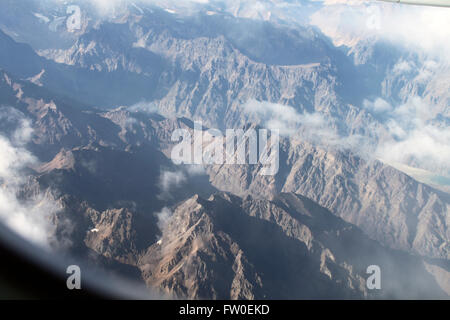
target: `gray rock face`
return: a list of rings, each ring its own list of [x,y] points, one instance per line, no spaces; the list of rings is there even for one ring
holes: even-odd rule
[[[230,299],[279,298],[283,299],[344,297],[349,298],[371,297],[420,296],[422,289],[441,292],[418,258],[386,249],[365,237],[361,231],[338,218],[308,199],[292,194],[281,194],[271,201],[250,198],[242,199],[226,194],[218,194],[205,201],[197,196],[187,200],[175,208],[172,216],[165,227],[160,241],[149,248],[140,261],[140,267],[148,284],[153,287],[159,287],[163,292],[191,298],[209,297]],[[365,270],[370,263],[379,264],[382,270],[389,270],[385,275],[385,288],[381,294],[371,294],[365,285]],[[422,274],[424,278],[415,283],[408,277],[412,274]],[[412,291],[402,292],[402,288],[409,287]]]
[[[282,140],[280,151],[280,169],[276,176],[265,176],[259,175],[260,166],[244,165],[205,166],[212,185],[219,190],[230,192],[240,196],[251,195],[261,198],[270,198],[280,192],[293,192],[310,198],[345,220],[360,227],[371,237],[392,248],[400,249],[432,257],[448,259],[449,255],[449,195],[417,181],[405,174],[378,161],[366,160],[347,151],[315,145],[296,138]],[[157,144],[168,157],[174,144],[170,139],[170,132],[177,128],[182,128],[192,131],[192,126],[179,120],[151,120],[146,126],[143,122],[136,128],[157,128],[158,135],[148,139]],[[110,116],[120,111],[111,111]],[[128,135],[131,132],[124,127]]]
[[[449,220],[450,198],[448,194],[420,183],[403,173],[378,161],[367,161],[345,152],[321,148],[302,141],[291,141],[282,146],[280,170],[275,177],[265,177],[258,174],[259,168],[248,166],[236,166],[230,165],[207,167],[213,185],[218,186],[223,190],[240,195],[250,194],[264,197],[268,197],[279,192],[293,192],[310,198],[345,220],[360,227],[371,237],[392,248],[401,249],[432,257],[448,259],[450,252],[449,241]]]
[[[77,36],[72,46],[68,49],[50,48],[38,52],[49,60],[35,55],[30,47],[11,45],[9,51],[26,53],[26,59],[32,62],[33,70],[26,70],[8,60],[3,64],[12,72],[18,72],[31,78],[45,70],[40,83],[54,90],[90,105],[96,105],[108,108],[124,104],[130,105],[145,100],[153,102],[161,112],[203,121],[209,126],[224,128],[242,125],[242,115],[241,104],[251,99],[291,105],[301,112],[319,111],[340,119],[334,125],[350,130],[353,126],[348,119],[355,110],[354,105],[366,91],[356,69],[348,58],[335,48],[328,44],[326,39],[311,28],[277,26],[272,24],[225,16],[209,17],[203,14],[181,21],[158,11],[143,17],[132,14],[124,15],[123,20],[99,21],[85,31]],[[247,35],[241,33],[242,28],[249,28],[255,31]],[[363,130],[365,126],[361,123],[357,129]],[[13,41],[5,35],[5,42]],[[99,94],[109,90],[109,95]]]
[[[281,149],[281,169],[277,176],[264,178],[258,175],[258,168],[250,166],[228,166],[206,167],[212,186],[241,196],[256,195],[257,199],[243,200],[230,195],[214,197],[207,201],[198,196],[173,209],[174,214],[161,238],[161,244],[157,244],[158,222],[152,214],[163,205],[157,197],[159,178],[158,167],[165,163],[163,153],[157,162],[154,150],[149,153],[138,151],[146,146],[159,149],[169,156],[173,144],[170,140],[171,132],[178,128],[192,129],[193,123],[184,119],[169,120],[160,116],[136,113],[120,108],[100,115],[81,112],[70,114],[71,123],[76,123],[76,116],[85,116],[92,120],[92,132],[97,132],[102,123],[107,123],[116,132],[102,141],[109,147],[93,146],[60,151],[53,160],[41,166],[38,180],[42,187],[59,190],[63,194],[72,194],[87,202],[79,211],[73,232],[66,234],[64,219],[55,220],[61,229],[61,241],[74,242],[74,252],[90,250],[112,262],[129,265],[140,269],[147,285],[160,288],[165,293],[193,298],[243,298],[286,297],[276,283],[286,283],[286,292],[294,292],[297,298],[320,297],[370,297],[364,286],[364,267],[359,264],[359,273],[348,267],[353,262],[335,263],[336,255],[347,255],[347,248],[336,251],[331,245],[345,240],[314,234],[314,230],[321,230],[331,223],[347,225],[313,202],[303,199],[300,195],[308,196],[347,221],[360,226],[371,237],[390,247],[448,260],[448,247],[441,244],[448,238],[446,217],[448,196],[416,181],[394,169],[377,162],[369,163],[347,152],[328,150],[302,141],[283,139]],[[277,253],[277,248],[287,246],[290,251],[279,257],[280,265],[271,266],[253,242],[264,237],[261,228],[280,229],[283,235],[276,236],[269,256]],[[285,270],[286,277],[279,280],[275,274],[266,275],[285,265],[302,265],[302,274],[315,274],[315,289],[305,286],[306,278],[290,278],[296,270]],[[312,226],[299,218],[294,211],[305,215],[305,210],[316,219]],[[67,146],[65,135],[72,131],[62,132],[55,141],[55,148]],[[442,277],[446,269],[431,263],[430,274]],[[250,238],[247,231],[236,227],[234,220],[245,219],[237,225],[248,225],[248,230],[260,230]],[[48,126],[37,121],[37,135],[45,138]],[[297,251],[309,257],[305,266],[295,258]],[[152,206],[147,206],[144,199],[151,199],[140,191],[148,192],[153,188]],[[380,261],[400,266],[392,256],[383,256]],[[277,237],[297,239],[298,244],[286,244]],[[386,295],[404,297],[405,293],[398,293],[393,286]],[[222,211],[239,211],[237,216],[227,217]],[[33,99],[34,106],[46,105],[45,100]],[[49,145],[39,139],[35,141],[36,148]],[[38,118],[40,108],[36,107],[29,115]],[[75,202],[66,206],[69,212],[78,207]],[[277,196],[281,192],[293,192],[299,195]],[[54,121],[55,128],[61,127],[65,121],[62,116],[62,122]],[[156,165],[145,164],[147,158],[156,161]],[[187,194],[179,193],[176,199],[186,199]],[[83,144],[83,134],[73,144]],[[28,99],[25,88],[20,99]],[[139,205],[123,208],[121,204],[134,204]],[[251,218],[262,220],[254,226]],[[154,174],[145,178],[141,171]],[[78,190],[77,185],[92,186]],[[353,248],[360,255],[365,250]],[[136,177],[128,187],[126,181]],[[163,249],[171,242],[170,250]],[[270,227],[258,226],[268,224],[275,224]],[[129,272],[119,267],[118,272]],[[92,143],[98,142],[94,134]],[[108,209],[112,204],[118,209]],[[75,219],[72,213],[67,219]]]
[[[112,18],[89,14],[77,32],[66,32],[63,25],[50,25],[60,32],[54,33],[41,19],[65,14],[65,7],[5,0],[0,5],[0,135],[10,135],[17,123],[26,119],[33,131],[27,146],[40,161],[32,168],[26,168],[25,186],[18,192],[21,201],[43,193],[55,199],[62,209],[51,218],[56,230],[55,240],[66,246],[68,252],[175,297],[235,299],[360,298],[448,298],[450,246],[450,196],[387,165],[330,141],[331,135],[319,135],[319,139],[311,139],[309,123],[294,118],[301,116],[321,116],[325,124],[320,130],[336,133],[338,138],[364,138],[375,144],[393,136],[389,115],[370,109],[364,100],[386,99],[384,107],[395,113],[413,97],[426,107],[426,117],[406,113],[412,127],[417,120],[443,134],[450,124],[448,65],[373,38],[322,33],[315,28],[298,24],[274,11],[274,20],[263,11],[254,16],[244,5],[211,14],[202,10],[190,15],[174,14],[153,6],[127,6]],[[256,128],[267,125],[265,115],[244,112],[243,107],[248,101],[262,102],[258,111],[269,103],[290,106],[288,115],[275,114],[275,118],[292,116],[294,135],[283,136],[280,148],[280,171],[274,176],[259,176],[259,165],[228,165],[196,167],[176,166],[170,161],[172,131],[182,128],[192,132],[195,120],[215,129]],[[384,277],[381,292],[366,289],[366,267],[379,264]],[[420,159],[411,155],[406,163],[421,168]],[[432,172],[446,174],[449,165],[445,163]],[[45,36],[44,41],[36,41],[36,32]]]
[[[102,266],[111,272],[144,282],[151,288],[168,297],[196,299],[243,299],[356,298],[444,298],[449,289],[445,282],[435,282],[443,278],[449,267],[444,261],[423,261],[419,258],[397,251],[390,250],[369,239],[356,227],[345,222],[307,198],[293,194],[280,194],[271,201],[255,199],[251,197],[241,198],[224,193],[220,193],[205,199],[196,195],[173,207],[172,214],[160,226],[162,231],[156,231],[153,216],[136,212],[133,208],[110,209],[100,212],[66,195],[60,201],[65,209],[57,215],[60,237],[69,237],[73,254],[84,256],[88,252],[103,260]],[[372,291],[366,288],[367,266],[377,264],[382,270],[382,290]],[[69,235],[61,222],[71,221],[72,229]]]

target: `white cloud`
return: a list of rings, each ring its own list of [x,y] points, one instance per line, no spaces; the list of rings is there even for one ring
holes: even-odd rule
[[[384,39],[393,43],[404,46],[415,51],[420,50],[432,56],[438,57],[446,61],[450,60],[450,17],[450,11],[445,8],[425,7],[412,6],[361,0],[362,1],[325,1],[325,6],[311,17],[312,24],[316,25],[338,45],[346,45],[352,47],[359,41],[372,38]]]
[[[0,163],[0,177],[4,182],[12,184],[16,184],[22,181],[22,177],[19,172],[23,167],[35,163],[35,158],[31,154],[24,149],[15,147],[11,144],[10,140],[0,135],[0,148],[1,152]]]
[[[423,64],[423,65],[418,71],[418,73],[414,79],[414,81],[421,83],[424,83],[430,80],[435,74],[439,66],[437,62],[432,60],[426,60]]]
[[[161,232],[163,232],[168,223],[170,218],[172,215],[172,213],[170,209],[166,207],[165,207],[159,212],[155,213],[155,215],[157,218],[158,219],[157,224]]]
[[[405,103],[395,108],[385,110],[385,115],[388,119],[386,122],[386,127],[391,135],[391,139],[385,139],[379,142],[376,151],[377,156],[388,162],[396,162],[410,165],[448,176],[450,175],[450,127],[435,125],[430,122],[431,119],[429,107],[420,97],[412,97]]]
[[[278,129],[281,135],[295,137],[299,137],[304,140],[317,144],[335,147],[345,149],[353,149],[358,147],[361,152],[367,152],[364,142],[365,138],[359,135],[342,136],[338,133],[333,120],[325,115],[318,112],[310,113],[300,113],[293,107],[264,101],[260,102],[251,100],[242,106],[244,113],[249,117],[247,121],[257,123],[269,129]]]
[[[29,167],[36,165],[37,161],[35,157],[23,147],[31,136],[32,129],[29,126],[29,121],[22,119],[18,128],[10,134],[10,138],[0,134],[0,218],[3,223],[25,238],[35,243],[44,247],[49,247],[49,241],[52,235],[54,228],[50,221],[51,216],[61,208],[51,199],[45,195],[39,193],[34,195],[30,198],[24,199],[18,197],[17,193],[24,186],[27,181],[23,170]]]
[[[170,192],[178,188],[184,184],[186,183],[187,179],[185,174],[181,171],[162,171],[160,176],[159,185],[161,192],[161,193],[158,198],[165,199],[169,199],[173,197],[170,194]]]
[[[393,67],[393,71],[395,75],[407,73],[412,71],[414,67],[412,66],[410,62],[402,60],[401,60]]]
[[[193,177],[197,176],[206,175],[206,171],[204,167],[201,165],[191,164],[193,165],[187,165],[185,166],[186,172],[187,173],[189,177]]]
[[[158,113],[158,109],[156,105],[154,103],[145,101],[141,101],[141,102],[135,104],[127,108],[128,111],[131,112],[139,112],[149,114],[153,114]]]
[[[384,160],[388,162],[396,162],[404,164],[408,164],[437,173],[441,173],[450,177],[450,128],[441,129],[427,124],[426,126],[415,128],[407,133],[403,138],[397,141],[389,141],[381,144],[377,150],[377,154]]]
[[[381,98],[378,98],[374,101],[364,100],[363,105],[363,107],[375,113],[382,113],[387,112],[392,110],[392,107],[388,102]]]
[[[0,219],[10,228],[28,240],[44,247],[49,247],[49,240],[54,231],[54,229],[50,221],[51,215],[61,209],[49,199],[42,195],[37,196],[33,200],[25,202],[17,198],[16,190],[6,185],[0,192]]]
[[[249,116],[250,120],[257,121],[269,129],[278,129],[282,135],[291,135],[295,133],[300,126],[311,128],[321,128],[326,124],[324,119],[319,113],[305,113],[301,114],[296,111],[293,107],[284,105],[267,102],[265,101],[261,102],[254,100],[250,100],[242,106],[243,112]]]
[[[381,125],[372,127],[373,136],[369,137],[358,135],[341,135],[334,129],[333,120],[319,113],[308,113],[300,114],[292,107],[266,102],[250,101],[243,105],[244,113],[249,115],[251,120],[270,129],[279,129],[284,135],[294,137],[298,136],[302,139],[316,144],[351,150],[355,153],[367,159],[379,158],[389,163],[400,163],[424,169],[435,173],[450,176],[450,128],[445,126],[441,127],[433,124],[428,104],[418,97],[410,97],[406,103],[394,106],[382,98],[377,98],[373,100],[364,100],[363,107],[369,112],[380,116]]]

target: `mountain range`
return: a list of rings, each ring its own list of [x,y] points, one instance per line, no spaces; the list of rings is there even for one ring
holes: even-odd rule
[[[83,14],[80,29],[70,33],[65,28],[66,6],[28,0],[19,3],[4,0],[0,5],[0,134],[17,153],[30,155],[30,161],[21,160],[0,165],[0,184],[3,190],[12,189],[16,201],[28,211],[43,215],[49,225],[46,244],[58,253],[86,260],[92,265],[141,283],[168,297],[196,299],[311,299],[446,298],[450,295],[450,208],[448,155],[450,111],[449,64],[445,60],[378,38],[331,33],[322,19],[333,6],[294,1],[288,3],[305,14],[294,21],[291,14],[270,1],[262,1],[260,11],[241,0],[222,6],[220,1],[192,5],[187,2],[186,13],[170,2],[130,3],[114,8],[114,12],[100,13],[93,3],[79,2]],[[171,160],[172,134],[177,128],[191,132],[200,120],[203,126],[220,130],[258,128],[280,129],[280,168],[276,176],[259,175],[259,165],[176,165]],[[382,271],[382,290],[369,290],[366,284],[368,266],[378,265]],[[43,201],[58,209],[43,212]],[[16,213],[2,210],[0,217],[7,217]],[[425,180],[417,172],[428,172]]]

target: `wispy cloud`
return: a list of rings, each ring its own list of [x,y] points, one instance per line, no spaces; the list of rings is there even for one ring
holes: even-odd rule
[[[37,164],[37,160],[25,147],[31,136],[32,131],[29,121],[10,108],[2,108],[0,111],[0,117],[2,124],[6,122],[17,122],[19,126],[8,134],[4,132],[0,135],[0,219],[9,227],[25,238],[35,243],[45,247],[49,247],[49,241],[52,235],[54,228],[50,221],[51,216],[60,209],[59,205],[45,194],[38,193],[34,194],[30,197],[19,197],[18,192],[23,189],[27,182],[27,176],[24,171]],[[9,114],[6,118],[4,114]]]
[[[292,135],[301,127],[307,127],[313,129],[322,128],[326,123],[322,115],[315,113],[304,113],[302,114],[298,113],[296,109],[290,106],[262,101],[250,100],[242,106],[244,114],[248,115],[250,121],[255,121],[260,123],[269,129],[278,129],[282,135]]]
[[[279,130],[281,135],[288,137],[299,137],[303,140],[322,145],[345,149],[352,149],[359,148],[361,154],[367,153],[366,146],[367,142],[365,137],[358,135],[354,135],[344,136],[338,133],[338,130],[333,119],[319,112],[310,113],[306,112],[300,113],[294,107],[264,101],[260,102],[255,100],[251,100],[242,106],[244,114],[248,115],[248,121],[255,123],[272,130]]]
[[[142,101],[140,102],[126,108],[130,112],[138,112],[142,113],[151,114],[158,113],[158,109],[156,105],[154,103],[145,101]]]
[[[396,162],[410,165],[445,175],[450,176],[450,128],[447,126],[436,124],[430,121],[429,105],[418,97],[412,97],[407,102],[396,107],[392,107],[385,101],[378,99],[373,102],[366,101],[365,105],[370,108],[376,108],[377,112],[382,113],[385,119],[385,126],[390,134],[390,138],[382,140],[378,143],[376,150],[376,155],[388,162]]]
[[[450,176],[450,127],[433,124],[428,105],[419,97],[411,97],[406,103],[394,106],[382,98],[377,98],[373,100],[365,100],[362,107],[379,118],[381,122],[371,128],[371,137],[352,134],[342,135],[335,129],[334,120],[321,113],[300,113],[292,107],[266,102],[250,101],[243,105],[244,112],[253,121],[271,129],[279,129],[282,134],[289,137],[297,137],[316,144],[349,150],[367,159],[382,159],[387,162],[395,163],[401,163],[420,168],[444,175]]]
[[[165,207],[162,210],[156,213],[155,214],[156,217],[158,221],[157,222],[158,227],[162,233],[165,229],[172,215],[172,211],[169,208]]]
[[[450,36],[450,11],[444,8],[408,6],[382,2],[357,0],[351,1],[335,1],[324,1],[324,7],[311,17],[311,23],[317,26],[338,45],[354,46],[358,42],[373,38],[385,40],[397,45],[403,46],[414,51],[422,51],[432,56],[436,56],[450,62],[450,44],[448,40]]]
[[[187,182],[187,178],[185,174],[181,170],[177,171],[173,171],[163,170],[160,175],[159,182],[160,193],[157,197],[163,200],[168,200],[173,198],[171,193],[175,191],[182,186]]]

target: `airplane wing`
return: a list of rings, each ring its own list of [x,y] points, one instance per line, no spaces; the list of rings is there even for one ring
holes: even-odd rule
[[[383,1],[398,3],[404,4],[421,5],[429,6],[446,7],[450,7],[450,0],[380,0]]]

